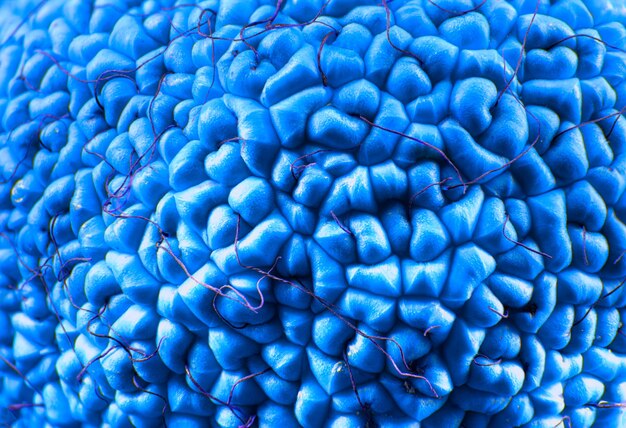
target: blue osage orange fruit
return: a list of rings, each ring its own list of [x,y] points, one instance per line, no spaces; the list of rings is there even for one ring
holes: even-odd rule
[[[206,0],[54,0],[15,2],[4,0],[1,4],[0,98],[0,423],[16,427],[51,426],[392,427],[625,426],[626,380],[626,286],[626,120],[626,4],[621,0]]]

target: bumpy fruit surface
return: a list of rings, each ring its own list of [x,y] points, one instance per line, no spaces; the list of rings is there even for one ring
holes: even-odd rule
[[[626,426],[623,407],[626,400],[626,286],[626,5],[623,0],[277,0],[53,0],[16,2],[0,0],[0,379],[0,422],[11,426],[206,427],[393,427]]]

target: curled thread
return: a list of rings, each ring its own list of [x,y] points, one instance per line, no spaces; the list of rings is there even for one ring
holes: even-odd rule
[[[546,258],[550,259],[554,258],[552,256],[548,254],[534,249],[528,246],[509,237],[506,233],[506,226],[509,220],[509,214],[506,214],[505,221],[503,224],[502,231],[503,236],[510,242],[514,243],[514,244],[523,248],[531,252],[542,256]]]
[[[447,177],[440,181],[433,183],[429,184],[411,196],[410,200],[409,201],[409,207],[411,210],[416,199],[431,188],[436,186],[440,186],[445,183],[452,179],[452,177]]]
[[[457,16],[462,16],[478,10],[488,1],[486,0],[482,0],[479,4],[472,8],[465,10],[458,11],[456,10],[452,10],[445,8],[441,6],[433,0],[428,0],[429,3],[444,12]]]
[[[420,66],[423,66],[423,62],[422,59],[412,52],[401,48],[396,45],[391,39],[390,33],[391,23],[391,11],[388,5],[392,0],[382,0],[382,5],[385,9],[386,21],[386,39],[390,46],[401,53],[405,55],[409,56],[413,58],[417,61]]]
[[[243,377],[237,380],[232,386],[228,397],[227,404],[231,404],[234,394],[236,387],[245,382],[254,378],[262,375],[272,370],[268,367],[260,371]]]
[[[38,394],[41,395],[41,393],[28,379],[26,375],[22,373],[17,366],[12,363],[0,353],[0,360],[3,362],[24,381],[27,386]]]
[[[621,252],[619,256],[615,259],[613,263],[614,265],[619,263],[622,259],[626,253],[626,250],[625,250]]]
[[[214,396],[205,390],[198,382],[193,376],[188,366],[185,364],[185,372],[193,384],[200,392],[200,394],[212,401],[219,404],[227,407],[232,413],[242,424],[241,426],[245,426],[250,420],[250,418],[246,419],[241,409],[237,406],[233,405],[229,402],[226,402]],[[231,393],[232,396],[232,390]]]
[[[495,360],[483,354],[478,354],[474,357],[473,362],[473,364],[484,367],[498,365],[502,363],[502,358]],[[479,362],[479,359],[485,360],[489,362]]]
[[[512,83],[516,77],[522,64],[527,41],[531,29],[537,16],[539,9],[540,4],[540,0],[537,0],[533,14],[529,24],[525,32],[517,62],[512,75],[506,82],[504,87],[500,92],[496,100],[494,107],[498,105],[501,98],[509,89]]]
[[[345,226],[340,220],[335,213],[331,210],[330,213],[335,222],[342,231],[354,238],[355,237],[352,231]]]
[[[626,403],[620,402],[616,402],[600,401],[597,403],[589,403],[585,404],[585,406],[592,407],[599,409],[603,409],[622,408],[626,408]]]
[[[567,420],[567,428],[572,428],[572,424],[570,416],[567,416],[567,415],[563,417],[562,418],[557,424],[552,427],[555,428],[556,428],[560,426],[561,425],[563,425],[564,428],[566,427],[565,423]]]
[[[316,165],[315,161],[313,162],[301,165],[296,165],[298,162],[303,161],[320,153],[331,152],[327,149],[319,149],[310,153],[302,155],[294,160],[290,165],[290,172],[295,181],[298,180],[303,170],[309,167]],[[298,175],[295,174],[298,173]]]
[[[7,410],[14,412],[19,411],[26,408],[40,407],[44,407],[44,405],[40,403],[17,403],[15,404],[11,404],[7,406]]]
[[[19,30],[40,8],[46,4],[50,0],[42,0],[34,6],[26,15],[14,29],[10,32],[6,38],[2,43],[2,45],[6,45],[8,42],[10,40],[16,35]]]
[[[366,427],[376,426],[373,413],[371,410],[371,403],[363,402],[360,396],[356,382],[354,378],[351,366],[349,362],[345,349],[343,353],[343,358],[349,377],[352,388],[358,403],[367,418],[366,423]]]
[[[492,307],[491,306],[487,306],[489,310],[503,319],[507,319],[509,318],[509,314],[508,310],[506,310],[502,313],[501,313]]]
[[[365,117],[361,115],[357,116],[369,125],[387,132],[409,139],[427,147],[437,152],[446,162],[449,165],[453,168],[459,180],[465,191],[467,187],[467,183],[463,179],[460,171],[457,167],[446,154],[444,151],[437,147],[432,144],[418,138],[410,136],[399,131],[384,127],[384,126],[376,124]]]
[[[331,35],[337,36],[338,32],[335,30],[328,32],[323,38],[320,44],[319,48],[317,52],[317,67],[322,79],[322,83],[324,87],[328,87],[328,81],[327,77],[322,68],[321,59],[322,51],[326,43]]]
[[[605,299],[623,287],[626,282],[626,278],[624,278],[614,289],[600,297],[594,304],[589,307],[581,319],[578,320],[573,323],[572,327],[574,327],[578,325],[584,321],[591,311],[601,300]]]
[[[595,41],[607,47],[621,52],[626,54],[626,50],[617,46],[611,44],[597,37],[591,35],[585,34],[575,34],[566,37],[554,43],[545,49],[549,50],[566,41],[577,38],[587,38]]]
[[[432,330],[442,327],[439,325],[434,325],[429,327],[424,331],[423,336],[426,337]]]
[[[578,129],[590,124],[601,122],[608,119],[615,117],[615,120],[606,136],[608,138],[610,137],[617,122],[622,116],[626,109],[625,105],[621,110],[598,118],[589,120],[576,125],[574,125],[558,133],[554,136],[554,140],[567,133],[573,130]]]
[[[155,396],[161,400],[164,404],[162,408],[161,414],[162,422],[163,420],[163,425],[167,428],[167,423],[165,415],[169,404],[167,398],[160,394],[149,390],[140,385],[140,380],[134,375],[132,380],[133,384],[139,391]]]

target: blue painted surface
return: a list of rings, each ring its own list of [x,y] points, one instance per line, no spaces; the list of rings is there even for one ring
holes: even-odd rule
[[[625,414],[626,344],[621,326],[626,315],[626,118],[626,4],[621,0],[496,0],[293,1],[245,0],[211,0],[192,5],[182,0],[49,1],[0,2],[0,300],[0,423],[12,426],[261,426],[349,427],[372,426],[555,426],[567,419],[574,426],[625,426]]]

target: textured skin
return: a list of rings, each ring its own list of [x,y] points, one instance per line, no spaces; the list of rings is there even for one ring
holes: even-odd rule
[[[626,6],[622,0],[414,1],[285,0],[277,5],[269,0],[211,0],[192,5],[183,0],[45,1],[0,48],[0,391],[0,422],[14,426],[332,426],[336,427],[411,426],[625,426],[626,334],[621,331],[626,305],[626,224],[626,122],[621,113],[626,104]]]

